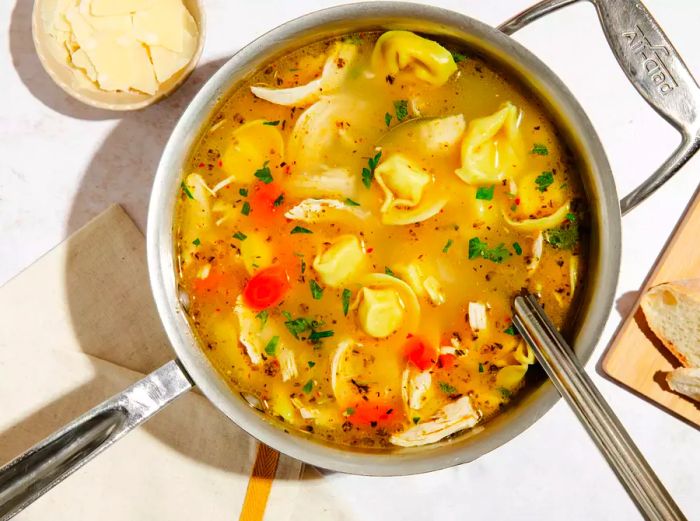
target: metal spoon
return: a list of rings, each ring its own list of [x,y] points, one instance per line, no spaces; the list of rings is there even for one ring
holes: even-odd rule
[[[587,375],[573,351],[549,319],[533,295],[525,291],[514,300],[514,322],[523,337],[533,349],[536,357],[560,393],[572,408],[645,518],[654,521],[679,521],[687,519],[662,484],[591,380]]]

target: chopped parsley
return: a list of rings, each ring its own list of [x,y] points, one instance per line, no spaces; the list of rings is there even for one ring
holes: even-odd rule
[[[359,33],[351,33],[343,38],[343,42],[351,43],[356,45],[360,45],[362,42],[362,38]]]
[[[296,226],[291,230],[290,234],[309,234],[313,233],[312,231],[306,228],[300,226]]]
[[[248,189],[246,188],[240,188],[239,190],[239,194],[243,197],[247,197],[248,195]]]
[[[452,239],[448,239],[448,240],[442,250],[442,253],[447,253],[453,243]]]
[[[187,186],[183,180],[180,185],[182,190],[189,199],[194,199],[194,198],[190,190]]]
[[[280,338],[279,336],[273,336],[264,348],[266,353],[270,356],[274,356],[276,353]]]
[[[278,207],[283,203],[284,199],[284,195],[282,192],[273,202],[273,207]]]
[[[568,214],[567,212],[566,218],[569,222],[574,223],[575,223],[577,219],[575,214],[574,214],[570,212]]]
[[[274,120],[276,121],[264,121],[262,125],[275,126],[279,125],[280,121],[278,120]]]
[[[202,243],[201,242],[199,238],[196,238],[192,243],[193,245],[198,246]]]
[[[374,177],[374,172],[378,164],[382,154],[380,150],[376,155],[368,160],[368,167],[364,167],[362,170],[362,182],[366,188],[370,188],[372,181]]]
[[[532,149],[529,153],[536,155],[547,156],[548,154],[548,149],[545,145],[541,144],[534,144]]]
[[[570,225],[548,230],[545,233],[545,238],[549,244],[558,249],[572,249],[577,243],[579,239],[579,233],[578,226],[574,224],[570,224]]]
[[[447,394],[455,394],[457,393],[457,389],[453,386],[445,382],[439,382],[439,387],[441,391]]]
[[[465,55],[459,52],[455,51],[451,51],[451,54],[453,59],[455,63],[459,63],[466,60],[467,58]]]
[[[504,333],[514,336],[518,335],[518,331],[514,325],[512,323],[509,327],[504,330]]]
[[[352,292],[349,289],[345,288],[347,289],[343,289],[341,298],[342,300],[342,304],[343,312],[344,316],[347,316],[349,309]]]
[[[245,234],[239,231],[233,235],[233,238],[237,239],[241,241],[245,240],[247,237]]]
[[[489,248],[488,245],[477,237],[473,237],[469,242],[468,251],[469,251],[468,258],[472,260],[480,257],[486,260],[489,260],[495,263],[501,263],[511,255],[503,243],[498,244],[495,248]]]
[[[393,277],[398,278],[394,272],[387,266],[385,266],[385,274],[386,274]]]
[[[349,198],[346,198],[344,202],[345,202],[346,205],[351,206],[360,206],[360,203],[357,202]]]
[[[483,373],[484,371],[484,367],[482,363],[480,362],[479,361],[478,368],[479,373]]]
[[[353,407],[347,407],[344,413],[345,416],[351,416],[353,413],[354,415],[355,410]]]
[[[481,187],[477,188],[476,195],[476,200],[485,200],[489,201],[493,199],[495,187],[495,185],[488,187]]]
[[[263,310],[257,314],[256,318],[260,320],[261,324],[260,328],[261,330],[264,328],[269,317],[269,313],[268,310]]]
[[[270,169],[268,166],[269,161],[265,161],[262,168],[255,171],[254,176],[266,184],[272,183],[273,179]]]
[[[319,300],[322,298],[323,294],[323,290],[315,280],[311,279],[309,281],[310,289],[312,296],[315,300]]]
[[[311,392],[313,388],[314,384],[313,380],[308,380],[304,386],[303,385],[302,391],[307,394]]]
[[[397,100],[393,102],[395,112],[397,120],[401,122],[408,118],[409,113],[408,112],[408,100],[403,99],[401,100]]]
[[[517,255],[521,255],[523,250],[522,249],[522,248],[518,242],[514,242],[512,245],[513,248]]]
[[[307,364],[309,368],[312,368],[317,364],[313,361],[308,361]]]
[[[503,387],[499,387],[498,390],[504,399],[506,399],[510,398],[512,394],[511,391]]]
[[[392,116],[390,113],[386,112],[384,118],[385,123],[388,128],[391,124]]]
[[[241,212],[243,215],[248,216],[250,213],[250,204],[247,202],[249,201],[245,201],[242,207]]]
[[[309,336],[309,340],[314,343],[318,343],[321,339],[330,337],[334,336],[334,330],[330,330],[318,331],[312,330]]]
[[[412,419],[412,420],[414,424],[418,424],[420,421],[420,417],[414,416]]]
[[[306,263],[304,259],[302,257],[300,265],[300,270],[302,275],[305,273],[306,269]]]
[[[553,171],[543,171],[535,180],[535,184],[537,185],[537,189],[541,192],[545,192],[550,185],[554,182]]]

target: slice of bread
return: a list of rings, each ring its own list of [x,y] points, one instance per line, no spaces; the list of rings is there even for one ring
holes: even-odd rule
[[[685,367],[700,367],[700,278],[674,282],[664,283],[649,289],[641,300],[641,306],[650,328],[663,343]]]
[[[679,368],[667,373],[666,378],[670,388],[674,391],[684,395],[692,399],[700,402],[700,368]]]

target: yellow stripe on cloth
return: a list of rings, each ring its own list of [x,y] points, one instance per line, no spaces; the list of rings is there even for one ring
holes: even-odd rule
[[[264,516],[265,511],[273,480],[277,469],[279,458],[279,452],[261,443],[258,446],[255,463],[252,470],[240,515],[239,521],[262,521]]]

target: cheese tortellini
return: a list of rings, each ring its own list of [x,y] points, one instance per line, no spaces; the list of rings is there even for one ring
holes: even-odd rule
[[[473,120],[469,123],[466,134],[462,143],[462,166],[454,172],[464,181],[470,184],[479,185],[493,184],[507,178],[512,178],[519,168],[523,152],[523,147],[519,127],[520,111],[511,102],[506,102],[497,112],[489,116]]]
[[[221,157],[222,167],[224,171],[233,176],[236,181],[242,183],[251,183],[254,179],[254,173],[268,163],[274,165],[279,164],[284,156],[284,142],[281,134],[277,127],[265,124],[265,120],[259,119],[244,124],[233,132],[231,142],[224,151]]]
[[[446,203],[446,199],[431,197],[425,193],[433,183],[432,176],[420,168],[417,164],[400,154],[394,154],[378,166],[375,171],[375,179],[386,196],[381,208],[383,224],[400,225],[424,221],[437,214]]]
[[[518,388],[521,384],[530,365],[534,364],[535,360],[534,352],[529,347],[525,341],[520,341],[512,354],[514,359],[517,364],[507,365],[498,370],[496,377],[496,384],[498,387],[512,391]]]
[[[457,69],[454,59],[449,51],[437,43],[407,31],[394,30],[386,32],[380,36],[375,45],[371,59],[373,70],[382,77],[387,75],[396,76],[399,72],[403,72],[427,83],[437,86],[443,85]]]
[[[365,261],[365,256],[362,245],[359,239],[354,235],[343,235],[328,245],[325,249],[318,253],[313,262],[313,267],[325,285],[332,287],[338,287],[353,278],[361,269]]]
[[[362,329],[369,335],[376,338],[386,338],[401,329],[412,330],[417,324],[420,313],[420,307],[416,296],[412,289],[403,281],[393,276],[377,273],[365,277],[360,281],[363,286],[357,294],[353,307],[357,312],[358,320]]]

